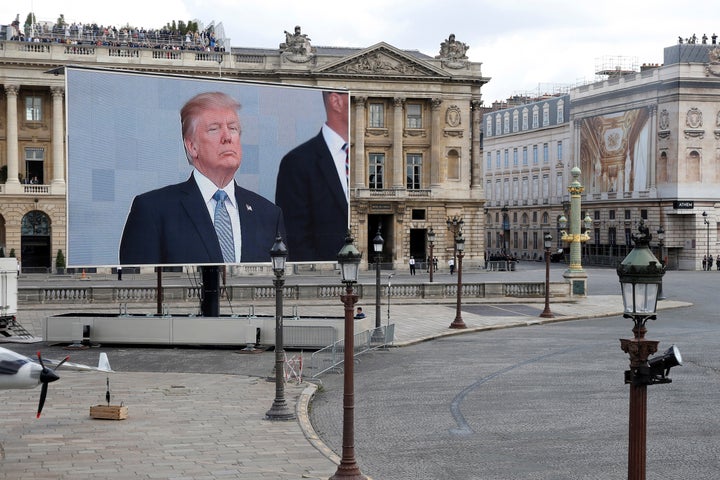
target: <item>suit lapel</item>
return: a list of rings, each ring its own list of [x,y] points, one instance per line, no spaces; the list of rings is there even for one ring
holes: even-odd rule
[[[201,193],[194,178],[191,175],[190,179],[181,185],[181,203],[186,213],[192,228],[195,229],[202,241],[205,249],[209,258],[213,261],[218,258],[222,259],[222,255],[217,237],[214,234],[214,227]]]
[[[336,202],[342,209],[347,210],[347,199],[339,178],[333,157],[322,135],[322,130],[315,140],[316,162],[323,178],[325,182],[330,188],[332,195]]]
[[[255,236],[258,231],[257,217],[254,213],[255,206],[245,194],[242,188],[235,184],[235,195],[240,222],[241,233],[242,237],[241,253],[242,257],[241,260],[250,258],[256,253],[251,251],[251,246],[256,244]]]

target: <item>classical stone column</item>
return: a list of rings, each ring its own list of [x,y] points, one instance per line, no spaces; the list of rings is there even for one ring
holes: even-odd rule
[[[483,132],[482,117],[481,108],[482,104],[480,100],[471,100],[471,110],[472,108],[470,131],[472,140],[471,149],[471,189],[484,188],[483,182],[484,174],[483,175],[484,167],[483,158],[481,158],[481,132]]]
[[[440,171],[442,152],[441,154],[440,148],[443,143],[442,140],[442,133],[443,127],[441,124],[441,118],[440,111],[442,103],[442,99],[438,98],[433,98],[431,101],[431,136],[432,140],[431,144],[430,173],[430,187],[437,186],[440,184]]]
[[[366,127],[365,122],[365,117],[366,97],[353,97],[355,104],[354,141],[354,156],[351,171],[354,178],[354,184],[356,188],[366,188],[367,173],[366,169],[364,140],[365,138],[364,132]]]
[[[19,86],[11,84],[5,84],[5,89],[7,105],[6,111],[7,123],[7,141],[6,145],[7,167],[7,172],[8,176],[6,186],[8,191],[19,192],[19,187],[20,183],[18,178],[19,170],[18,143],[18,117],[17,106]]]
[[[62,189],[65,185],[64,170],[64,150],[63,105],[64,87],[51,87],[53,102],[52,135],[53,175],[52,180],[53,191],[56,188]],[[56,194],[62,192],[52,191]]]
[[[403,114],[404,98],[398,98],[393,99],[394,114],[393,115],[394,128],[393,139],[393,179],[392,184],[393,188],[405,188],[405,176],[403,172],[404,163],[403,152],[403,144],[404,118]]]

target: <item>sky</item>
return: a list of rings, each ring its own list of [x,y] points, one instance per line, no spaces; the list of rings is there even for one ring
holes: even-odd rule
[[[529,0],[456,0],[450,3],[431,0],[366,0],[350,3],[326,0],[182,0],[168,1],[127,0],[111,3],[95,0],[15,0],[0,4],[0,24],[10,24],[18,13],[22,24],[30,11],[35,11],[36,19],[54,21],[63,13],[67,22],[95,23],[106,25],[158,28],[174,20],[221,24],[231,46],[277,48],[285,39],[284,33],[299,25],[315,46],[368,47],[383,41],[401,49],[416,50],[431,56],[438,55],[441,43],[452,33],[469,47],[467,54],[471,62],[482,62],[482,75],[492,79],[482,89],[482,99],[486,105],[513,95],[551,93],[596,80],[595,72],[601,67],[619,63],[624,66],[663,63],[663,48],[675,45],[680,37],[720,34],[720,11],[714,2],[677,0],[606,0],[599,2],[580,0],[547,0],[540,2]]]

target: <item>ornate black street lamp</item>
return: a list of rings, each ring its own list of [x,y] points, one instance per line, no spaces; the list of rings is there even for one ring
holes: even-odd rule
[[[457,257],[458,261],[457,270],[458,275],[457,288],[456,316],[449,328],[458,329],[463,329],[467,327],[462,318],[461,311],[462,285],[462,261],[464,254],[464,245],[465,241],[462,236],[462,232],[460,230],[455,238],[455,248],[457,252]]]
[[[289,408],[285,399],[284,390],[284,357],[283,334],[283,300],[285,264],[288,254],[287,248],[282,240],[282,237],[278,234],[274,243],[270,251],[273,271],[275,275],[274,281],[276,306],[275,317],[275,373],[276,395],[271,409],[266,413],[266,417],[271,420],[290,420],[296,418],[293,410]]]
[[[380,263],[382,255],[384,240],[381,234],[381,227],[379,224],[376,235],[373,240],[373,247],[375,255],[376,279],[376,294],[375,298],[376,302],[375,317],[375,332],[377,333],[381,327],[381,292],[380,269]]]
[[[433,283],[434,262],[434,258],[433,253],[435,238],[435,233],[431,226],[427,233],[427,237],[429,244],[429,253],[430,251],[429,260],[429,281]]]
[[[620,339],[622,350],[630,355],[630,370],[625,372],[625,383],[630,385],[629,420],[628,480],[645,480],[646,456],[647,386],[658,383],[668,383],[672,380],[666,377],[673,366],[680,365],[682,361],[678,350],[674,346],[662,355],[649,360],[649,356],[657,351],[658,342],[645,339],[647,321],[656,319],[657,298],[665,268],[650,251],[649,245],[651,238],[649,230],[641,219],[639,227],[640,236],[631,236],[635,246],[617,268],[624,305],[624,318],[632,319],[634,323],[634,339]]]
[[[454,244],[453,259],[456,265],[455,259],[457,252],[457,237],[462,231],[464,224],[464,220],[455,216],[454,215],[452,219],[447,217],[446,223],[448,230],[452,232]]]
[[[545,260],[546,267],[545,278],[545,303],[543,312],[540,315],[540,317],[545,318],[553,318],[554,316],[550,309],[549,298],[549,294],[550,284],[549,280],[550,262],[551,248],[553,239],[550,233],[546,233],[544,236]]]
[[[346,289],[345,294],[341,296],[341,300],[344,305],[344,382],[342,452],[341,461],[336,472],[329,480],[349,479],[356,480],[363,480],[367,478],[360,471],[355,458],[354,447],[354,326],[353,308],[359,297],[353,292],[353,284],[357,283],[359,266],[361,259],[361,254],[353,244],[353,239],[349,231],[345,240],[345,244],[337,255],[338,262],[341,268],[342,280]]]

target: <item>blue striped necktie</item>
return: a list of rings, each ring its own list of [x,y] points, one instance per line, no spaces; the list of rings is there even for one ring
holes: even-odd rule
[[[234,263],[235,259],[235,250],[232,226],[229,214],[225,205],[225,201],[228,197],[227,193],[223,190],[219,190],[212,196],[216,203],[214,214],[214,225],[221,248],[223,257],[225,263]]]
[[[342,148],[342,149],[345,153],[345,167],[346,185],[349,190],[349,147],[348,143],[345,143]]]

